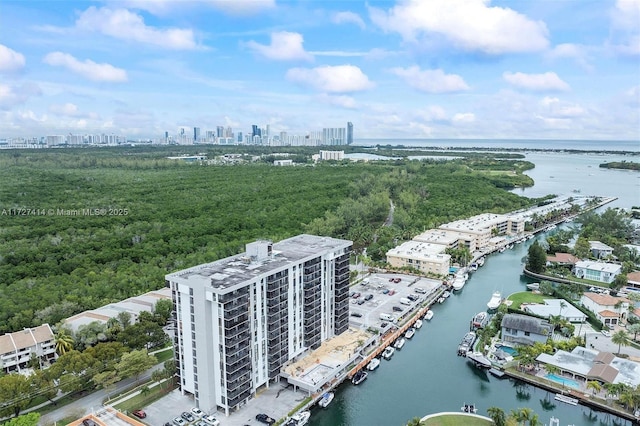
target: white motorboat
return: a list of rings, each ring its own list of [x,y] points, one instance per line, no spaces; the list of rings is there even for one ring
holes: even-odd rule
[[[502,301],[501,294],[498,290],[492,294],[492,297],[488,303],[487,302],[487,307],[492,310],[494,310],[498,308]]]
[[[352,384],[357,385],[358,385],[363,382],[367,378],[368,374],[367,372],[363,370],[358,370],[354,375],[351,380]]]
[[[467,413],[473,413],[473,414],[477,413],[477,406],[476,408],[475,404],[466,404],[466,403],[461,407],[461,411]]]
[[[423,324],[422,320],[418,319],[419,320],[415,320],[417,321],[415,322],[413,327],[416,329],[420,329],[421,328]]]
[[[427,310],[426,315],[425,313],[424,319],[429,320],[431,320],[433,318],[434,314],[432,310]]]
[[[446,299],[445,297],[440,297],[437,301],[439,302],[437,303],[441,303],[440,304],[444,302]]]
[[[374,358],[366,365],[367,370],[372,371],[376,369],[380,365],[380,361],[378,358]]]
[[[451,293],[449,291],[445,291],[442,293],[442,297],[446,298],[450,297]]]
[[[487,325],[489,314],[485,311],[481,311],[474,316],[472,320],[472,327],[476,329],[481,328],[482,328]]]
[[[530,283],[532,284],[527,284],[526,287],[530,290],[535,291],[539,291],[540,283]]]
[[[471,331],[466,333],[461,342],[458,348],[458,356],[465,356],[469,351],[473,350],[473,345],[475,341],[476,337],[476,332]]]
[[[395,349],[391,346],[389,346],[385,348],[381,356],[388,360],[392,357],[395,351]]]
[[[466,356],[469,360],[473,362],[475,366],[482,369],[482,368],[486,368],[488,369],[492,367],[492,365],[488,358],[486,358],[482,352],[467,352]]]
[[[325,408],[331,403],[335,396],[333,392],[327,392],[322,395],[322,396],[318,403],[319,407]]]
[[[405,338],[401,337],[394,343],[394,348],[399,349],[401,349],[404,345],[406,342]]]
[[[410,328],[409,327],[405,333],[405,338],[410,339],[414,336],[415,332],[415,328],[411,327]]]
[[[481,267],[484,265],[485,261],[485,257],[483,257],[485,256],[481,257],[476,261],[478,266]]]
[[[579,401],[577,398],[570,397],[566,395],[562,394],[556,394],[554,398],[556,400],[572,405],[578,405]]]
[[[284,425],[287,426],[303,426],[307,424],[311,414],[310,411],[303,411],[293,415]]]
[[[458,291],[462,289],[466,283],[466,278],[463,276],[456,276],[456,277],[453,282],[452,285],[453,290]]]

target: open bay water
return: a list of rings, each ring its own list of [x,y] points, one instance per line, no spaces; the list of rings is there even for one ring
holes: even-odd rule
[[[615,151],[640,152],[640,140],[628,141],[586,140],[543,140],[521,139],[402,139],[356,139],[353,145],[360,146],[389,146],[420,147],[457,148],[478,148],[530,150],[568,150],[591,151]]]
[[[580,405],[574,407],[554,400],[554,393],[508,379],[498,379],[475,368],[467,360],[456,355],[457,347],[468,327],[471,319],[477,312],[486,310],[486,304],[494,291],[499,290],[504,296],[525,290],[526,278],[522,275],[523,261],[532,240],[504,252],[488,256],[485,265],[472,275],[462,291],[454,294],[443,304],[434,305],[434,318],[423,326],[409,342],[388,361],[382,360],[381,367],[370,373],[367,381],[356,387],[345,381],[336,391],[336,397],[327,409],[312,408],[310,426],[403,426],[411,418],[443,411],[459,412],[462,405],[472,403],[478,407],[478,414],[486,415],[488,407],[497,406],[507,413],[521,407],[528,407],[534,410],[543,424],[547,424],[552,416],[560,419],[560,425],[590,426],[611,425],[632,426],[632,422]],[[616,201],[604,207],[628,207],[640,205],[640,172],[598,169],[600,163],[619,160],[638,161],[639,157],[616,154],[603,154],[552,152],[528,152],[525,156],[537,166],[526,173],[536,181],[534,187],[514,190],[518,195],[535,197],[551,194],[597,195],[618,197]],[[556,145],[554,149],[569,148]]]

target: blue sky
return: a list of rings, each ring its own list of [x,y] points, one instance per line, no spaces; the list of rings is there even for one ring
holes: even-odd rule
[[[322,1],[318,0],[137,0],[63,1],[0,0],[0,137],[26,137],[54,134],[114,133],[136,138],[160,137],[166,130],[175,134],[180,126],[214,129],[221,124],[246,133],[255,124],[291,134],[303,134],[326,127],[344,127],[347,121],[353,121],[355,138],[501,138],[640,140],[640,0],[530,0],[507,1],[471,0]]]

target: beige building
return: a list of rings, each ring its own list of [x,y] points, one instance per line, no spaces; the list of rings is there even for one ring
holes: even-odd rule
[[[430,229],[414,237],[413,240],[415,241],[428,243],[442,245],[446,248],[456,249],[466,247],[473,253],[476,249],[476,239],[470,234],[464,232],[445,230],[447,229]]]
[[[456,232],[467,236],[467,238],[471,245],[475,242],[475,249],[482,250],[488,248],[494,248],[491,239],[496,236],[516,236],[524,233],[524,220],[518,216],[514,216],[488,213],[484,213],[470,218],[456,221],[446,224],[441,225],[438,229],[442,230]]]
[[[387,263],[393,267],[399,268],[404,267],[412,267],[424,273],[446,276],[449,272],[451,256],[445,253],[446,246],[441,244],[437,244],[415,241],[408,241],[399,246],[392,249],[386,253],[387,259]]]
[[[33,354],[43,361],[50,361],[56,359],[55,342],[53,333],[48,323],[34,328],[27,328],[23,330],[12,333],[8,333],[0,336],[0,368],[7,373],[19,371],[27,367],[27,364]]]

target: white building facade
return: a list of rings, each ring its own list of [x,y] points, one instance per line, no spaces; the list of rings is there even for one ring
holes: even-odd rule
[[[351,241],[308,235],[300,235],[277,243],[262,241],[247,244],[245,253],[169,274],[165,277],[171,289],[176,313],[176,360],[182,393],[193,393],[198,407],[205,411],[219,409],[228,414],[242,405],[256,394],[257,390],[279,380],[281,367],[288,361],[310,349],[316,349],[325,340],[345,332],[348,328],[349,312],[349,258],[352,245]]]
[[[49,362],[55,360],[57,357],[53,332],[48,324],[44,324],[34,328],[27,328],[23,330],[12,333],[8,333],[0,336],[0,367],[5,373],[18,372],[27,367],[27,365],[32,356],[36,356],[42,361]]]

